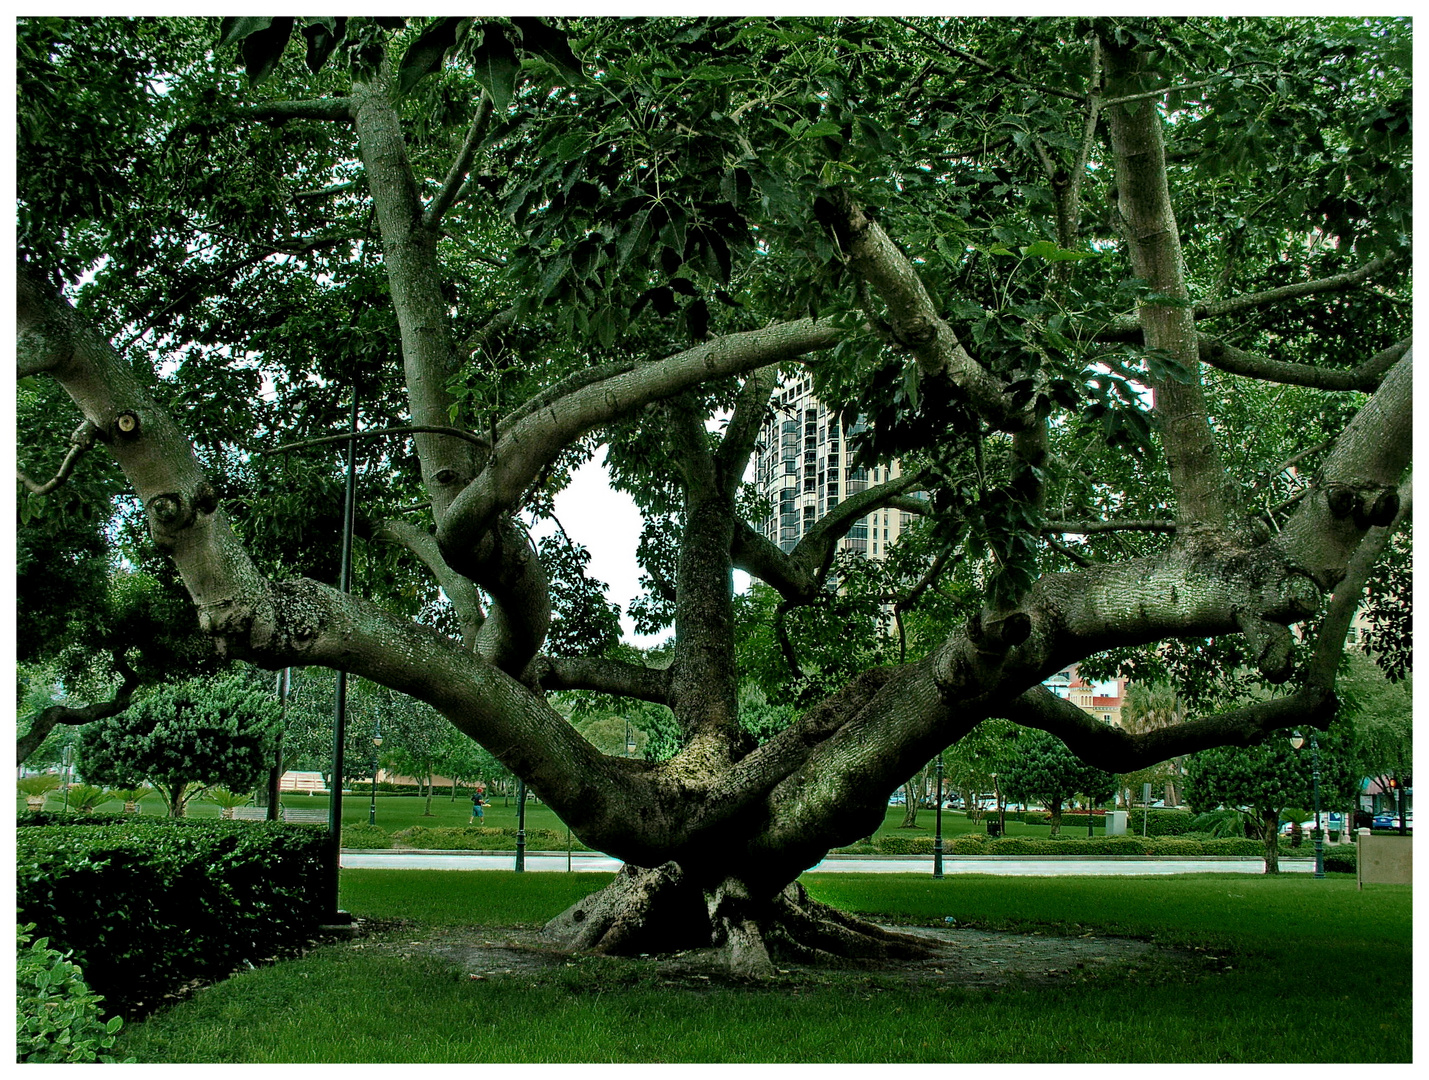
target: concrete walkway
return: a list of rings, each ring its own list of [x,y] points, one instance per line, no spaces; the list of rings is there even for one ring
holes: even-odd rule
[[[990,856],[944,857],[944,874],[989,874],[1015,876],[1103,875],[1108,876],[1225,872],[1263,874],[1264,861],[1257,857],[1220,858],[1127,856],[1104,858],[1069,856]],[[340,864],[345,868],[468,870],[514,870],[514,853],[427,851],[343,851]],[[931,856],[858,856],[830,855],[807,872],[911,873],[932,874]],[[620,869],[620,861],[602,854],[575,853],[570,856],[569,871],[614,873]],[[534,872],[567,872],[567,854],[558,852],[526,852],[526,870]],[[1313,860],[1281,858],[1281,872],[1313,873]]]

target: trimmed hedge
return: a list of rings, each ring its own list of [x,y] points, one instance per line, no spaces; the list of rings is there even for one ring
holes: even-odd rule
[[[423,850],[516,850],[517,829],[480,826],[452,827],[413,826],[393,833],[391,838],[397,846]],[[565,851],[567,842],[566,832],[548,828],[531,828],[526,830],[526,850]],[[573,850],[586,851],[587,847],[578,840],[572,839],[571,844]]]
[[[1098,836],[1091,839],[1073,834],[1054,838],[1008,836],[992,839],[978,832],[944,837],[944,853],[952,855],[1067,855],[1090,856],[1132,855],[1204,857],[1263,856],[1264,848],[1261,840],[1236,838],[1216,839],[1198,839],[1187,837]],[[871,844],[865,843],[841,850],[890,855],[932,855],[934,838],[927,836],[888,835]],[[1353,848],[1326,848],[1326,868],[1337,870],[1346,865],[1353,872]],[[1283,840],[1280,847],[1281,857],[1287,857],[1292,853]],[[1331,867],[1332,851],[1338,862]]]
[[[107,820],[66,815],[29,814],[17,831],[17,922],[36,924],[36,934],[73,955],[91,988],[105,999],[105,1010],[126,1012],[156,1005],[164,995],[192,979],[223,977],[244,961],[261,961],[284,947],[309,939],[318,927],[327,902],[321,886],[326,839],[321,831],[276,823],[173,819],[135,815],[109,815]]]

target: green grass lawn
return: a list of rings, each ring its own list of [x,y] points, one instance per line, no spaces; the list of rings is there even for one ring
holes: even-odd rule
[[[677,989],[656,982],[652,962],[586,958],[548,974],[500,976],[481,982],[418,950],[397,960],[345,944],[318,947],[304,958],[237,975],[161,1015],[125,1028],[116,1051],[141,1062],[1409,1062],[1411,1058],[1411,887],[1357,887],[1350,877],[1209,875],[1103,878],[892,875],[816,874],[804,878],[814,896],[885,919],[940,925],[950,915],[964,925],[1050,933],[1137,935],[1220,958],[1212,967],[1169,965],[1135,973],[1117,969],[1049,988],[907,990],[890,976],[868,976],[837,986]],[[420,940],[423,926],[538,925],[608,879],[603,876],[538,873],[350,870],[343,872],[342,905],[361,917],[413,919],[394,938]]]

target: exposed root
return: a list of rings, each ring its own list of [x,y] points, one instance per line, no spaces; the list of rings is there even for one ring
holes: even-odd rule
[[[626,866],[611,885],[576,904],[546,925],[544,936],[569,949],[627,955],[707,948],[717,948],[732,975],[760,979],[774,976],[778,960],[833,966],[889,959],[923,959],[931,953],[927,939],[888,930],[816,901],[796,881],[771,899],[752,897],[744,881],[730,876],[710,890],[692,886],[675,863],[650,870]]]

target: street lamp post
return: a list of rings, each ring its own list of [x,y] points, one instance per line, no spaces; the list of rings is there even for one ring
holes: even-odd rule
[[[1321,819],[1320,796],[1320,765],[1317,741],[1312,731],[1310,738],[1312,754],[1312,784],[1315,818],[1315,837],[1314,841],[1315,857],[1315,865],[1314,878],[1324,878],[1323,839],[1323,828]],[[1304,737],[1297,731],[1290,739],[1292,746],[1298,750],[1304,745]]]
[[[371,796],[369,810],[369,825],[375,825],[375,800],[377,780],[378,758],[378,752],[382,743],[382,738],[380,732],[380,715],[376,721],[375,733],[373,739],[372,770],[372,777]]]
[[[935,827],[933,874],[933,879],[940,879],[944,878],[943,853],[943,843],[941,825],[941,818],[943,795],[943,786],[944,766],[941,754],[937,757],[936,768]]]
[[[526,786],[524,780],[518,778],[518,826],[516,844],[516,853],[514,871],[523,873],[525,869],[525,847],[526,841],[524,824],[525,820]]]

